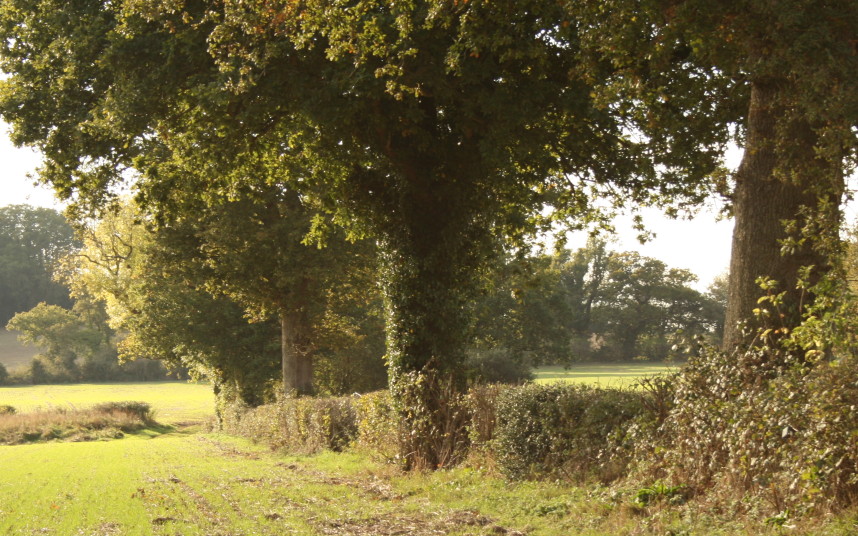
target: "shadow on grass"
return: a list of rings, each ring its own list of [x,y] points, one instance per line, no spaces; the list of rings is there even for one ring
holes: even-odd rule
[[[146,439],[154,439],[166,436],[190,436],[204,431],[205,427],[205,422],[184,422],[168,424],[163,424],[155,422],[150,422],[146,427],[126,434],[126,435]]]

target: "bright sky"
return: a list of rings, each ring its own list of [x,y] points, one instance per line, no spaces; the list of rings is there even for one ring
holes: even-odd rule
[[[646,224],[655,235],[654,239],[643,245],[638,242],[630,218],[621,218],[615,224],[618,235],[611,249],[619,251],[638,251],[643,255],[660,259],[672,268],[687,268],[699,276],[698,289],[705,290],[716,276],[726,272],[729,262],[732,227],[732,221],[717,221],[717,212],[713,210],[703,210],[691,220],[671,220],[652,210],[643,212]],[[12,204],[28,204],[36,206],[59,208],[50,190],[42,186],[35,186],[33,179],[28,178],[28,174],[33,174],[40,163],[40,155],[34,151],[14,147],[7,137],[8,126],[0,122],[0,161],[2,165],[0,172],[0,206]],[[569,247],[574,248],[583,247],[587,238],[583,234],[570,240]]]
[[[27,204],[44,207],[59,208],[51,190],[42,186],[34,186],[34,179],[27,178],[29,174],[34,174],[41,161],[41,156],[38,152],[28,149],[16,148],[8,138],[8,126],[0,121],[0,166],[0,206],[15,204]]]

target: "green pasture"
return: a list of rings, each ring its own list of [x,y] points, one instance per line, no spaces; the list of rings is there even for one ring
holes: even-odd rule
[[[554,366],[540,367],[534,371],[535,383],[542,384],[561,382],[577,383],[603,387],[627,387],[632,385],[641,378],[668,373],[678,370],[679,364],[639,362],[631,363],[593,364],[576,364],[566,368],[562,366]]]
[[[64,407],[85,408],[102,402],[119,401],[142,401],[151,404],[155,412],[155,419],[162,424],[174,424],[206,421],[214,415],[214,398],[211,385],[173,381],[168,382],[149,382],[19,386],[0,387],[0,405],[8,404],[23,412],[29,411],[39,408],[51,408]]]
[[[14,332],[10,332],[4,329],[0,329],[0,364],[4,365],[7,369],[11,369],[27,365],[38,352],[37,348],[24,345],[17,340],[17,334]]]

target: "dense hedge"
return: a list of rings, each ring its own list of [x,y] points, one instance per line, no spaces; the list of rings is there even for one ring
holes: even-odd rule
[[[504,391],[499,397],[497,406],[498,422],[495,440],[499,465],[507,476],[514,479],[550,476],[576,480],[593,477],[603,480],[610,480],[619,476],[625,467],[622,445],[628,425],[634,421],[647,418],[647,392],[611,389],[600,389],[576,385],[556,384],[547,386],[529,385]]]
[[[310,453],[326,449],[340,451],[351,445],[358,433],[356,407],[351,397],[325,398],[302,397],[250,408],[242,404],[233,404],[223,411],[221,426],[225,431],[250,438],[255,441],[268,444],[274,449],[279,449],[297,453]]]
[[[511,478],[566,477],[576,479],[594,476],[604,480],[617,476],[625,467],[623,443],[629,423],[652,418],[647,392],[599,389],[568,385],[510,387],[484,384],[470,390],[467,397],[469,452],[460,453],[459,458],[465,459],[468,454],[480,453],[480,459],[491,456],[500,469]],[[234,404],[223,412],[222,427],[227,432],[245,436],[274,448],[296,453],[311,453],[326,449],[340,451],[349,448],[371,453],[386,460],[395,461],[403,433],[387,391],[336,398],[302,398],[285,400],[255,408]]]

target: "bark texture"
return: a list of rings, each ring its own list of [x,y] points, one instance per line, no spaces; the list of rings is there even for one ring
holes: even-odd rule
[[[289,397],[312,394],[313,390],[313,360],[309,327],[307,315],[301,310],[281,312],[281,334],[282,374],[284,394]]]
[[[813,298],[805,290],[797,288],[802,267],[813,266],[811,282],[827,269],[828,260],[816,245],[819,237],[807,236],[802,244],[792,251],[784,251],[783,242],[789,236],[784,222],[797,219],[799,230],[806,224],[806,214],[833,208],[819,201],[826,196],[839,196],[838,187],[820,183],[830,179],[832,166],[815,156],[816,135],[813,128],[804,121],[789,120],[781,102],[778,83],[753,83],[748,118],[745,152],[737,173],[733,202],[735,221],[732,243],[728,297],[723,344],[725,350],[730,351],[751,340],[759,327],[795,327],[801,320],[801,312]],[[782,305],[767,318],[757,318],[753,312],[764,292],[756,281],[760,276],[778,281],[777,292],[786,292]]]

